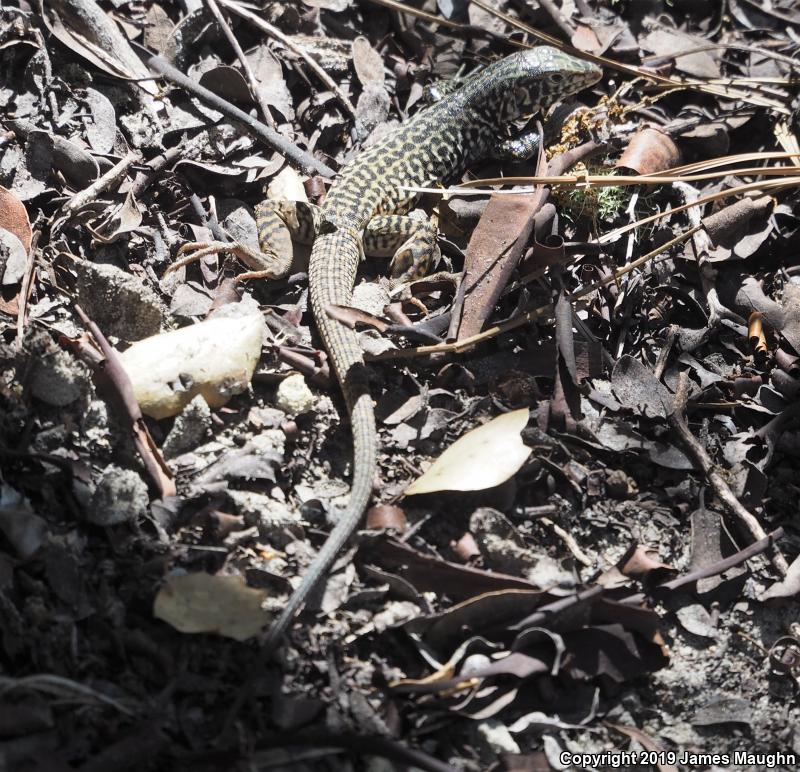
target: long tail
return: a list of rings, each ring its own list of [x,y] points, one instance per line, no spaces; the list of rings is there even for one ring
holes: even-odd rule
[[[340,383],[350,417],[353,442],[353,476],[349,502],[338,521],[279,616],[267,633],[264,644],[268,652],[278,645],[293,619],[304,604],[309,594],[325,575],[350,536],[357,528],[371,495],[377,464],[377,437],[373,403],[368,388],[368,382],[361,349],[356,333],[327,315],[326,309],[330,304],[349,305],[360,256],[359,236],[355,231],[343,229],[318,236],[313,247],[309,269],[310,298],[315,321]]]

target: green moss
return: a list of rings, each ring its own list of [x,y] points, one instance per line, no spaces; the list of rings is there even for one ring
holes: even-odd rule
[[[626,186],[586,187],[587,186],[575,187],[560,186],[553,189],[554,197],[560,206],[561,213],[575,222],[583,218],[589,218],[596,228],[601,223],[614,219],[619,212],[627,208],[631,199],[633,189]],[[587,169],[588,173],[592,175],[603,174],[612,178],[616,172],[601,167]]]

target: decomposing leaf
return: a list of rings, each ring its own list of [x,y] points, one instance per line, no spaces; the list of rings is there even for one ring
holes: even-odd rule
[[[372,47],[367,38],[360,36],[354,40],[352,45],[353,65],[357,76],[363,87],[372,84],[382,86],[385,80],[383,59]]]
[[[239,576],[211,575],[204,573],[193,573],[170,578],[159,591],[154,602],[154,615],[184,633],[213,633],[239,641],[243,641],[258,634],[270,620],[270,615],[261,608],[266,595],[264,590],[247,587],[243,578]]]
[[[753,705],[747,700],[742,698],[730,697],[720,694],[714,694],[703,707],[697,710],[691,722],[693,726],[707,727],[730,723],[750,725],[753,714]]]
[[[94,88],[87,88],[84,99],[90,111],[91,115],[84,118],[87,139],[93,150],[99,154],[107,154],[112,152],[116,136],[116,113],[113,105],[106,95]]]
[[[614,394],[621,404],[646,416],[657,416],[664,417],[673,411],[671,395],[664,385],[653,375],[652,371],[635,358],[625,355],[619,359],[614,368],[612,376],[612,386]]]
[[[529,416],[528,408],[523,408],[502,415],[469,432],[458,440],[435,461],[428,470],[406,489],[405,495],[413,495],[448,490],[467,491],[482,490],[499,485],[515,474],[527,460],[532,450],[522,442],[520,434],[527,424]]]
[[[661,28],[652,31],[640,40],[642,47],[662,57],[674,58],[676,68],[680,71],[693,76],[703,78],[720,78],[720,68],[711,53],[703,48],[704,38],[696,37],[674,29],[669,30]],[[683,50],[688,53],[682,54]]]

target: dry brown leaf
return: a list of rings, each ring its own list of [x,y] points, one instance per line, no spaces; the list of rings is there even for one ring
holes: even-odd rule
[[[204,573],[193,573],[170,578],[157,594],[154,604],[154,616],[166,622],[183,633],[215,633],[241,642],[256,635],[272,618],[260,607],[267,594],[262,590],[247,587],[242,576],[216,576]]]
[[[529,416],[528,408],[524,408],[501,415],[461,437],[436,460],[427,471],[406,489],[406,496],[448,490],[468,491],[482,490],[496,486],[506,481],[518,471],[531,453],[531,449],[522,442],[520,434],[527,424]]]
[[[0,185],[0,227],[14,234],[19,239],[27,253],[30,249],[32,237],[32,230],[26,208],[15,194]]]
[[[679,148],[667,134],[650,127],[645,127],[634,135],[616,165],[617,168],[626,168],[631,169],[642,175],[654,174],[677,166],[681,161],[681,154]]]

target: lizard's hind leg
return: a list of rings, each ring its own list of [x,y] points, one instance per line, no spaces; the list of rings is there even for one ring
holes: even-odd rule
[[[426,275],[432,265],[438,262],[440,255],[437,239],[438,232],[436,222],[428,218],[423,219],[404,215],[379,215],[370,220],[364,233],[364,252],[368,255],[378,257],[391,257],[389,271],[394,285],[405,283]]]
[[[293,258],[293,239],[301,243],[309,243],[313,240],[318,218],[318,208],[310,204],[279,199],[268,199],[255,206],[255,217],[258,229],[259,251],[241,242],[193,242],[183,245],[178,252],[178,258],[167,270],[166,274],[209,255],[227,253],[235,256],[251,270],[236,277],[237,281],[262,278],[273,279],[284,278],[289,272]]]

